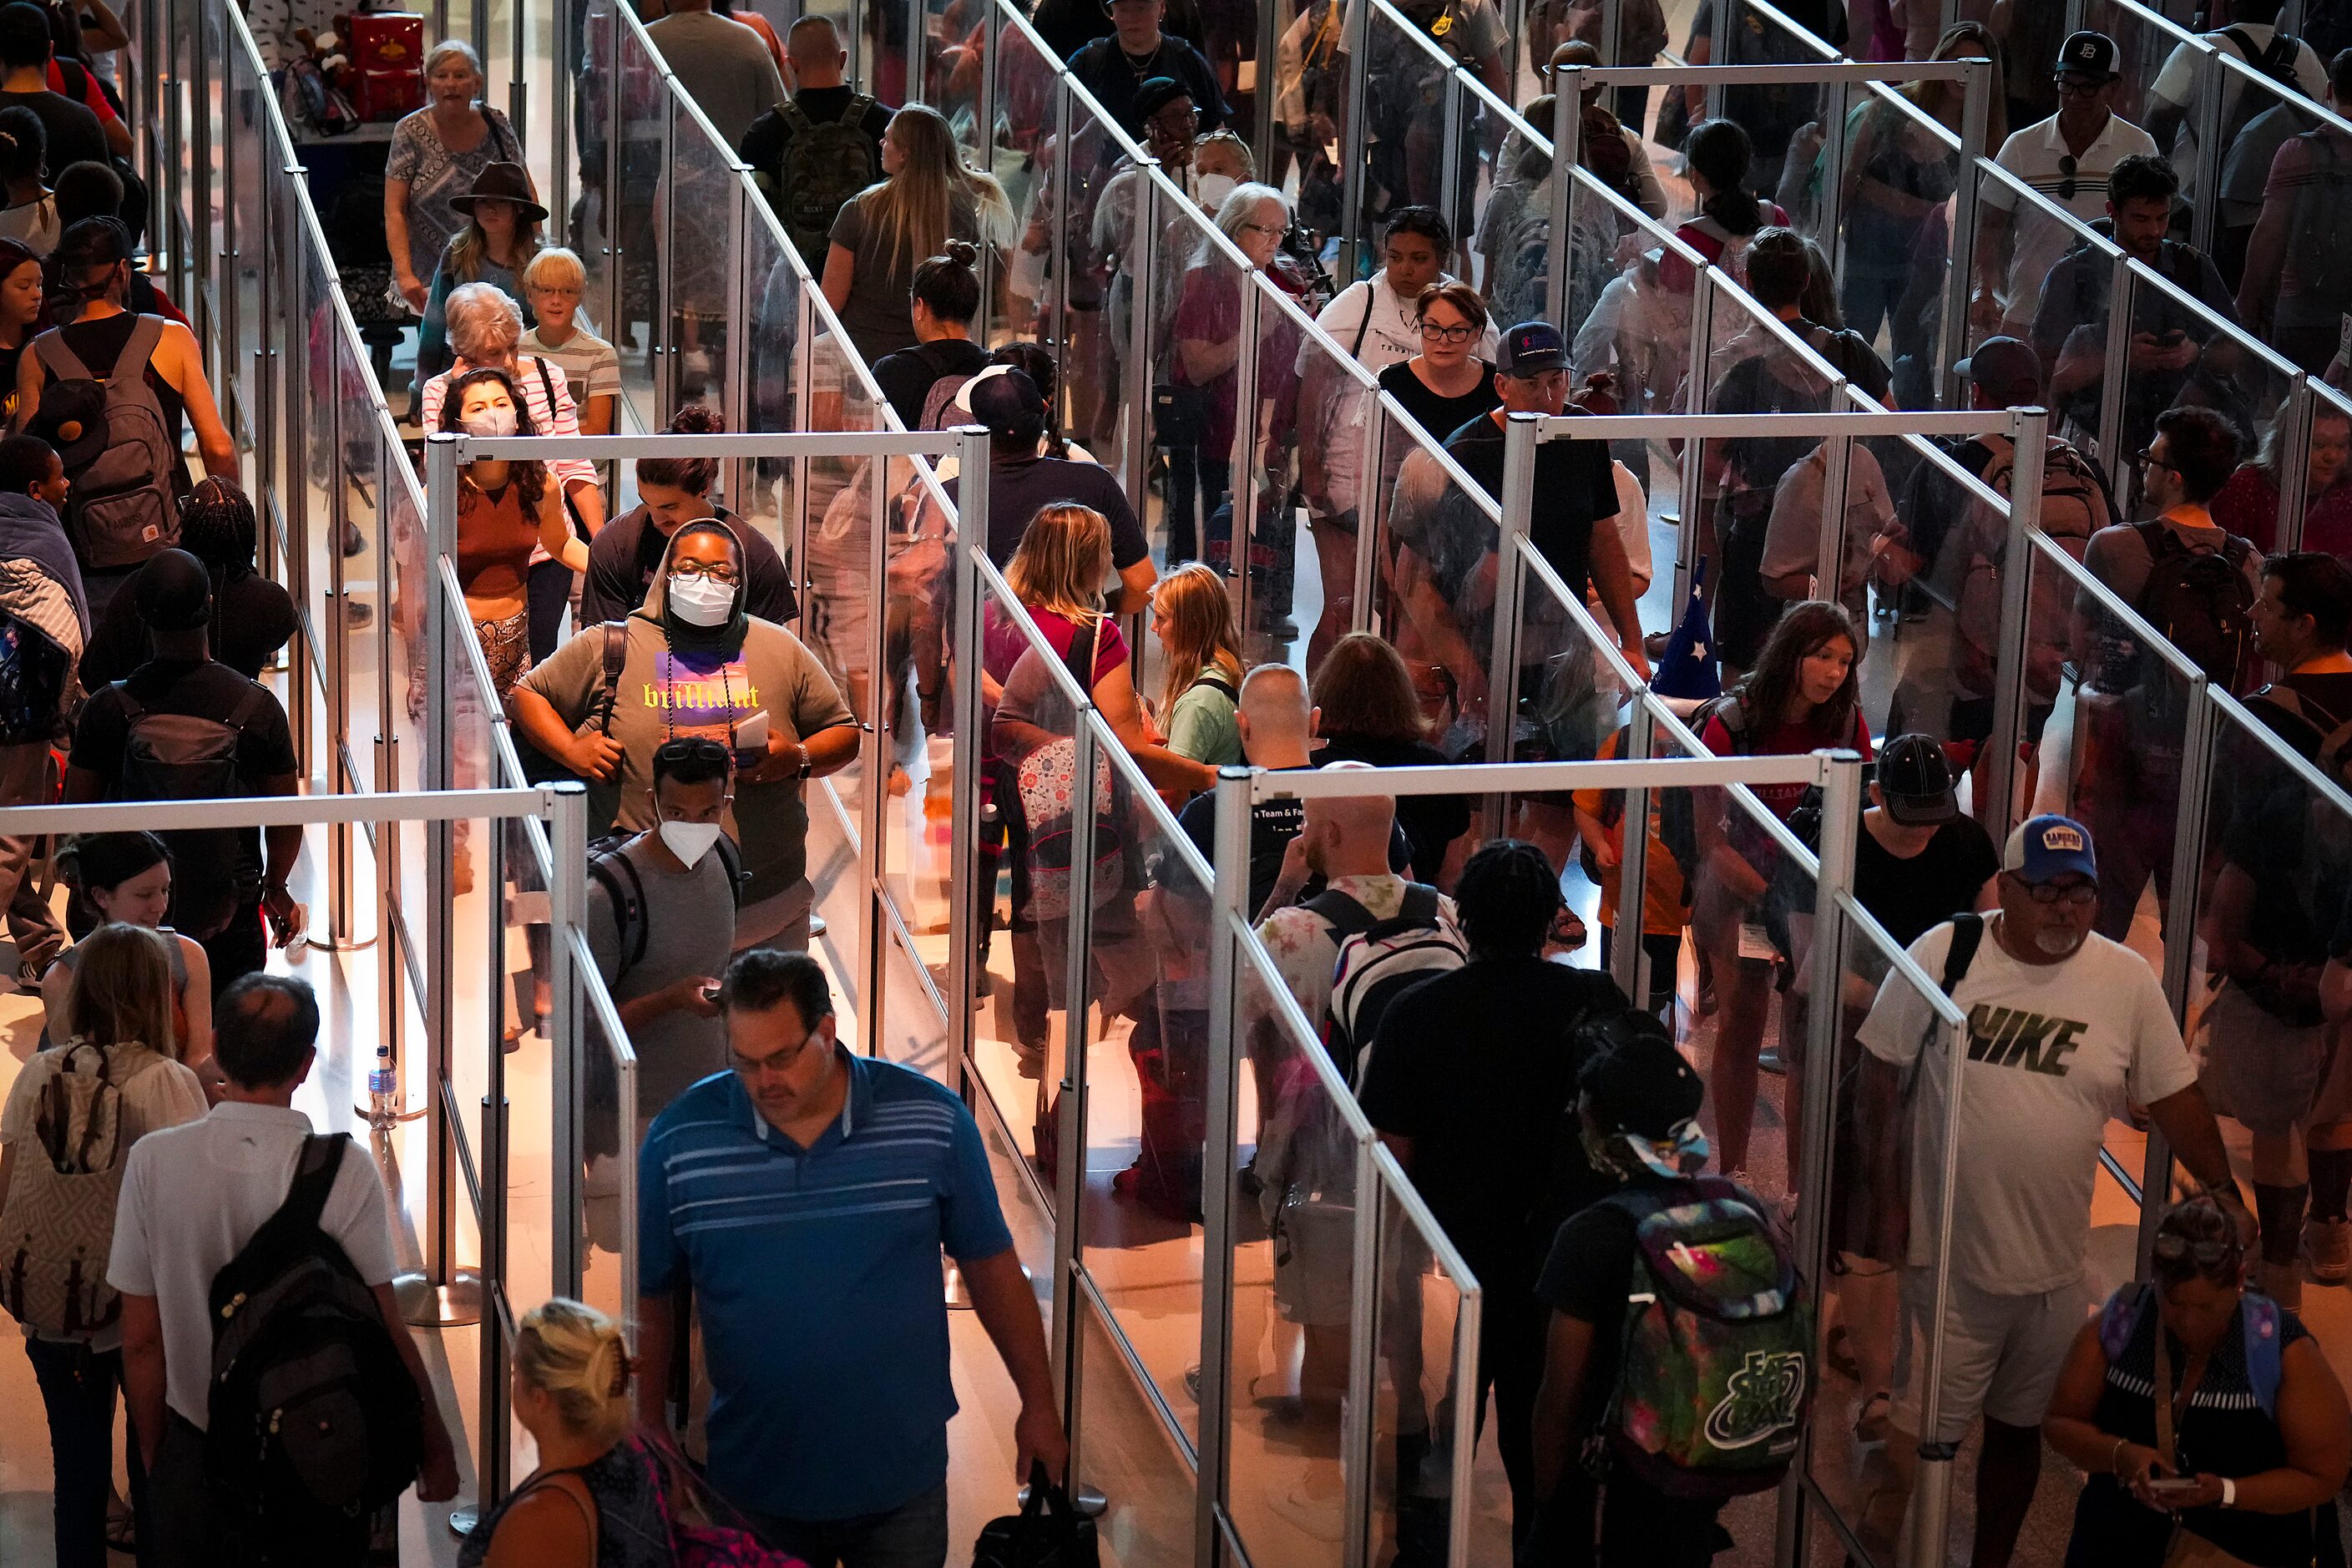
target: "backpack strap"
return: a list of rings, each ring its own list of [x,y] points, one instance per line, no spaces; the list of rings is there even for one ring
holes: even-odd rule
[[[621,953],[614,984],[644,958],[649,938],[642,881],[634,864],[617,849],[592,853],[588,858],[588,872],[605,890],[611,901]]]
[[[109,375],[109,381],[132,381],[143,374],[160,343],[165,321],[161,316],[139,315]]]
[[[62,328],[53,328],[37,336],[32,345],[37,356],[57,379],[96,380],[95,374],[63,338]]]
[[[1438,922],[1440,909],[1438,889],[1427,885],[1415,882],[1407,884],[1396,922],[1414,926],[1435,926]]]
[[[1325,890],[1299,905],[1323,918],[1332,929],[1336,943],[1349,937],[1371,931],[1380,922],[1365,905],[1347,893],[1328,887]]]
[[[317,1228],[342,1164],[344,1150],[350,1141],[348,1132],[307,1135],[297,1162],[295,1175],[277,1217],[304,1228]]]
[[[110,683],[110,688],[117,695],[121,705],[124,710],[126,727],[134,725],[146,715],[146,708],[131,693],[126,678]]]
[[[2250,1290],[2242,1297],[2240,1315],[2243,1337],[2244,1360],[2251,1390],[2265,1415],[2275,1417],[2278,1394],[2283,1378],[2283,1325],[2280,1308],[2273,1298]]]
[[[2131,1282],[2116,1288],[2103,1306],[2098,1316],[2098,1333],[2103,1351],[2111,1364],[2118,1361],[2126,1351],[2150,1298],[2151,1287],[2144,1282]]]
[[[547,400],[551,420],[554,416],[558,406],[555,388],[551,380],[546,357],[539,355],[531,355],[532,360],[537,368],[539,378]]]
[[[1187,690],[1206,687],[1222,693],[1230,700],[1238,702],[1238,692],[1234,686],[1219,673],[1213,669],[1204,671],[1195,679]]]
[[[225,722],[228,727],[236,731],[241,739],[245,730],[270,696],[267,689],[255,683],[248,683],[249,688],[240,699]]]
[[[1948,999],[1952,995],[1958,984],[1967,977],[1986,931],[1986,921],[1981,913],[1968,911],[1958,915],[1952,920],[1953,933],[1939,979],[1940,989]]]
[[[626,620],[606,620],[602,623],[601,666],[604,678],[604,688],[599,701],[601,706],[600,727],[603,733],[610,737],[621,677],[625,664],[628,637]]]
[[[788,96],[778,103],[776,110],[796,137],[809,132],[814,129],[814,122],[794,98]]]

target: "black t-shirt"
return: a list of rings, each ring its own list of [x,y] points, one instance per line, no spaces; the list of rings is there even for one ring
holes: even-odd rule
[[[49,89],[34,92],[0,91],[0,108],[21,106],[29,109],[42,121],[46,132],[45,184],[54,184],[58,173],[77,162],[110,163],[110,153],[100,123],[92,110]]]
[[[1410,361],[1401,361],[1383,369],[1378,378],[1380,388],[1392,395],[1433,439],[1443,442],[1471,421],[1501,405],[1494,371],[1486,365],[1481,381],[1472,392],[1457,396],[1446,396],[1431,390],[1410,367]]]
[[[1636,1219],[1619,1205],[1597,1201],[1571,1215],[1559,1229],[1536,1286],[1536,1295],[1553,1310],[1591,1326],[1590,1358],[1581,1386],[1583,1407],[1575,1415],[1579,1432],[1591,1432],[1605,1411],[1618,1382],[1625,1311],[1636,1250]],[[1642,1184],[1667,1185],[1663,1179],[1644,1177]]]
[[[745,132],[738,153],[757,174],[772,205],[782,211],[782,155],[796,132],[780,110],[771,109],[754,119]],[[843,121],[858,89],[845,84],[837,87],[804,89],[792,97],[814,125]],[[881,179],[880,145],[894,110],[876,100],[868,109],[859,126],[871,144],[873,179]],[[806,258],[821,272],[824,247],[821,242],[817,255]]]
[[[1097,464],[1040,457],[1009,461],[992,460],[988,501],[988,555],[1000,570],[1010,563],[1032,519],[1046,505],[1067,502],[1084,505],[1102,513],[1110,523],[1113,566],[1121,571],[1149,557],[1149,542],[1120,486],[1108,469]],[[942,487],[951,503],[958,498],[961,474]]]
[[[1603,441],[1553,438],[1537,447],[1533,505],[1529,521],[1529,541],[1571,592],[1590,583],[1591,542],[1595,524],[1614,518],[1618,505],[1608,446]],[[1446,450],[1473,479],[1498,500],[1502,497],[1505,433],[1493,418],[1482,416],[1460,426],[1445,440]],[[1497,537],[1488,523],[1487,550],[1493,550]]]
[[[1906,949],[1919,936],[1936,925],[1974,908],[1985,883],[1999,871],[1999,861],[1988,832],[1973,818],[1962,814],[1941,825],[1925,848],[1916,856],[1901,859],[1887,850],[1864,824],[1857,829],[1853,885],[1855,900],[1874,916],[1897,945]]]
[[[268,659],[289,641],[297,624],[290,595],[283,586],[249,570],[215,581],[215,613],[210,630],[215,658],[246,678],[257,680]],[[81,683],[89,691],[131,675],[153,657],[152,635],[137,609],[135,594],[116,593],[95,629],[79,667]]]
[[[1471,810],[1465,795],[1400,795],[1395,804],[1396,820],[1412,847],[1412,870],[1415,879],[1433,885],[1438,881],[1446,847],[1470,827]],[[1444,765],[1445,758],[1436,748],[1425,742],[1338,733],[1325,738],[1313,761],[1318,767],[1336,761],[1355,761],[1379,767]]]
[[[924,405],[935,384],[950,376],[972,376],[991,362],[987,349],[967,339],[944,338],[887,354],[872,366],[875,380],[908,430],[924,428]]]
[[[1416,985],[1388,1005],[1365,1065],[1360,1100],[1375,1129],[1412,1140],[1411,1176],[1435,1217],[1489,1293],[1523,1295],[1531,1289],[1559,1222],[1607,1191],[1585,1158],[1570,1112],[1583,1059],[1575,1034],[1591,1017],[1623,1012],[1627,1001],[1608,974],[1528,958],[1478,961]]]
[[[1159,76],[1171,79],[1185,88],[1199,115],[1198,132],[1204,134],[1223,125],[1227,110],[1210,63],[1194,46],[1164,33],[1150,58],[1139,64],[1125,54],[1115,34],[1097,39],[1076,50],[1067,59],[1068,69],[1131,137],[1142,137],[1142,119],[1133,110],[1136,89],[1144,81]],[[1112,144],[1105,138],[1107,155]]]
[[[131,719],[121,699],[126,687],[148,713],[186,715],[227,723],[249,694],[259,691],[262,698],[242,727],[236,752],[236,773],[243,795],[266,795],[269,782],[297,772],[298,763],[285,711],[275,696],[225,664],[208,658],[200,662],[157,658],[145,663],[121,683],[96,689],[85,703],[72,739],[68,766],[94,773],[106,799],[117,798]],[[257,874],[261,865],[259,828],[239,830],[237,837],[247,870]],[[188,875],[195,868],[183,865],[180,875]]]
[[[624,618],[643,604],[670,541],[652,521],[648,510],[641,504],[609,522],[591,544],[589,566],[583,587],[579,618],[581,626]],[[794,620],[799,611],[789,572],[777,551],[758,528],[723,507],[714,507],[713,515],[734,530],[743,550],[747,588],[746,609],[753,616],[781,625]]]
[[[1278,880],[1285,855],[1291,841],[1304,830],[1305,802],[1296,799],[1275,799],[1253,805],[1249,859],[1249,917],[1255,921]],[[1214,866],[1215,804],[1213,793],[1205,793],[1188,803],[1179,816],[1179,824],[1204,859]],[[1406,875],[1412,863],[1412,847],[1402,827],[1392,827],[1390,855],[1391,869]],[[1301,901],[1321,892],[1324,879],[1312,875],[1299,895]]]

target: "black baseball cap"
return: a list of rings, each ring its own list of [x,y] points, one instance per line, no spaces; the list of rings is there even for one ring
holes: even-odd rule
[[[136,609],[151,631],[183,631],[205,626],[211,615],[211,584],[207,570],[192,553],[172,547],[149,559],[140,569],[133,582]]]
[[[2039,388],[2042,378],[2040,356],[2031,344],[2013,337],[1997,335],[1984,339],[1971,354],[1958,361],[1954,367],[1957,374],[1969,382],[2000,391],[2029,387]]]
[[[992,436],[1009,439],[1025,437],[1033,440],[1045,433],[1045,400],[1034,381],[1017,368],[993,366],[990,372],[975,377],[967,386],[972,419],[988,429]]]
[[[1680,1125],[1696,1116],[1704,1100],[1704,1083],[1676,1046],[1658,1028],[1631,1028],[1609,1047],[1588,1059],[1577,1077],[1585,1107],[1601,1129],[1655,1142],[1671,1138]]]
[[[2119,48],[2113,38],[2094,29],[2073,33],[2065,41],[2053,68],[2053,75],[2074,75],[2093,78],[2102,82],[2111,80],[2118,76]]]
[[[1559,329],[1547,321],[1530,321],[1513,326],[1502,336],[1496,369],[1499,374],[1525,380],[1568,367],[1567,348]]]
[[[1913,827],[1939,825],[1958,816],[1957,784],[1948,758],[1940,745],[1929,736],[1914,733],[1893,739],[1881,749],[1875,778],[1887,813],[1897,824]]]
[[[1139,120],[1148,121],[1168,104],[1179,99],[1191,100],[1192,95],[1189,88],[1173,78],[1156,76],[1144,80],[1137,87],[1132,101],[1133,113]]]

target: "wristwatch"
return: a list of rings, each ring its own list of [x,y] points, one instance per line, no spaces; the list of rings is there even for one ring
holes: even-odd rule
[[[799,754],[799,761],[795,777],[798,782],[805,782],[812,776],[813,762],[809,750],[804,742],[796,742],[795,745]]]
[[[2224,1509],[2234,1508],[2236,1490],[2233,1478],[2221,1478],[2220,1506]]]

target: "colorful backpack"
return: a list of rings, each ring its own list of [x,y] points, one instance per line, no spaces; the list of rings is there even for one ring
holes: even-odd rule
[[[1091,837],[1094,863],[1092,902],[1098,907],[1120,891],[1124,855],[1108,759],[1097,753],[1090,790],[1076,779],[1076,744],[1074,737],[1051,740],[1021,759],[1013,770],[1016,801],[1028,834],[1029,900],[1024,914],[1028,919],[1062,919],[1073,912],[1072,868],[1087,851],[1078,845],[1081,837]],[[1082,691],[1090,690],[1103,621],[1098,619],[1088,633],[1074,637],[1065,656],[1066,666]],[[1078,826],[1083,816],[1091,833]]]
[[[808,1568],[803,1560],[767,1546],[740,1522],[716,1523],[718,1517],[735,1521],[737,1516],[681,1458],[665,1447],[659,1449],[641,1438],[631,1438],[653,1481],[653,1489],[677,1568]],[[673,1507],[672,1490],[681,1492],[683,1507]]]
[[[1636,1219],[1636,1246],[1622,1341],[1620,1379],[1602,1426],[1611,1459],[1669,1497],[1716,1500],[1769,1489],[1782,1481],[1796,1453],[1815,1384],[1813,1313],[1788,1249],[1766,1219],[1761,1200],[1727,1179],[1705,1176],[1676,1184],[1624,1190],[1606,1199]]]

